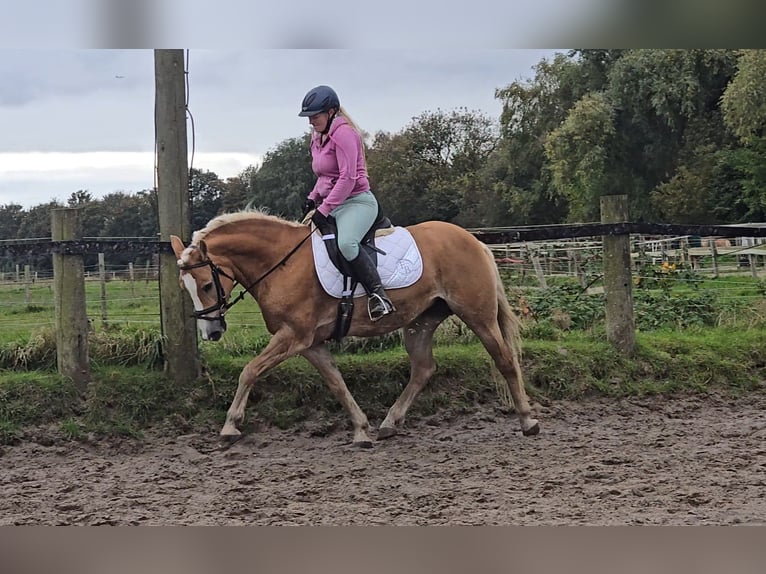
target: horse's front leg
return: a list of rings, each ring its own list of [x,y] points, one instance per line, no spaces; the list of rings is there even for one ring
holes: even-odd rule
[[[348,413],[351,419],[354,431],[353,442],[355,446],[366,448],[372,448],[372,442],[368,434],[369,424],[367,417],[358,405],[347,387],[344,380],[333,359],[332,355],[326,345],[322,343],[305,350],[301,353],[321,374],[326,384]]]
[[[260,354],[246,365],[239,376],[239,381],[235,396],[228,410],[225,423],[220,433],[222,438],[232,441],[237,439],[241,434],[238,428],[244,420],[247,401],[251,390],[257,379],[261,374],[299,352],[306,346],[293,335],[290,330],[284,329],[274,334],[269,343]]]

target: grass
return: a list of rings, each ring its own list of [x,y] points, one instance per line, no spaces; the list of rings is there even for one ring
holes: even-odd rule
[[[232,399],[241,369],[269,342],[255,303],[246,298],[228,316],[230,328],[221,342],[199,344],[205,372],[198,380],[175,384],[162,373],[162,341],[158,327],[137,321],[101,325],[97,319],[89,341],[92,381],[86,394],[80,396],[72,382],[55,373],[55,336],[51,326],[0,328],[0,444],[34,437],[41,426],[60,440],[83,440],[93,433],[137,437],[153,425],[168,425],[173,432],[218,431]],[[717,303],[711,319],[709,305],[699,321],[677,321],[677,310],[692,314],[698,312],[672,298],[699,297],[700,287],[686,285],[675,288],[644,315],[652,315],[656,328],[638,330],[636,351],[633,357],[622,356],[606,340],[602,322],[582,319],[594,315],[587,302],[563,290],[558,300],[554,289],[547,295],[550,312],[524,318],[524,374],[532,400],[582,399],[586,397],[721,392],[739,394],[763,390],[766,364],[766,306],[761,283],[740,277],[707,281],[706,286],[752,298],[752,303],[731,305]],[[491,366],[488,355],[470,330],[452,317],[437,330],[435,353],[438,369],[431,382],[412,407],[412,417],[469,412],[479,404],[492,403],[505,410],[507,395]],[[286,428],[317,417],[347,422],[345,413],[314,370],[303,358],[292,358],[263,376],[250,395],[245,430],[256,421]],[[349,338],[333,345],[337,363],[353,395],[374,424],[380,422],[408,379],[410,366],[398,332],[383,337],[368,339]],[[109,283],[109,316],[152,307],[118,295],[128,289],[127,283]],[[41,313],[36,302],[31,310],[14,315],[18,327]]]
[[[91,279],[85,282],[86,311],[94,331],[107,330],[116,326],[150,330],[160,327],[159,300],[159,290],[157,281],[137,281],[132,284],[124,280],[106,281],[106,318],[102,317],[101,286],[99,281]],[[30,286],[28,300],[25,286],[15,284],[0,284],[0,345],[29,337],[31,333],[46,328],[54,329],[55,317],[53,283],[50,279],[38,281]],[[236,305],[236,312],[231,312],[229,324],[233,327],[246,327],[253,331],[265,333],[262,319],[256,303],[249,296]]]
[[[586,397],[721,392],[739,394],[763,389],[766,360],[766,331],[759,329],[733,331],[715,327],[684,333],[673,331],[639,334],[635,357],[624,357],[597,334],[571,333],[556,341],[525,340],[523,365],[527,387],[533,400],[581,399]],[[79,397],[72,383],[50,371],[0,372],[0,442],[12,442],[22,437],[24,428],[57,421],[61,438],[74,441],[91,433],[139,437],[148,426],[165,423],[180,432],[220,426],[231,401],[241,369],[251,357],[240,354],[232,355],[205,345],[202,352],[207,376],[180,386],[167,380],[159,368],[135,365],[95,367],[87,396]],[[248,407],[246,429],[257,420],[285,429],[311,418],[324,417],[345,422],[346,415],[310,365],[301,358],[292,358],[265,375],[252,391]],[[488,356],[479,343],[441,345],[434,350],[439,370],[413,406],[412,416],[469,412],[479,404],[493,403],[503,409],[502,393],[498,392]],[[335,358],[352,393],[373,422],[381,420],[406,383],[410,371],[406,354],[400,347],[369,353],[342,353]]]

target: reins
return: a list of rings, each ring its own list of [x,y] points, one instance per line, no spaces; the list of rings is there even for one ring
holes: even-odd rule
[[[230,308],[243,299],[250,290],[265,279],[272,273],[281,266],[312,236],[313,228],[306,237],[305,237],[279,261],[260,277],[245,288],[233,299],[229,302],[225,302],[224,295],[219,276],[221,275],[233,281],[232,291],[238,285],[243,285],[240,282],[213,263],[209,257],[204,261],[190,265],[179,266],[179,269],[186,270],[208,266],[211,268],[213,278],[217,291],[218,302],[214,305],[205,309],[193,312],[193,316],[199,319],[214,320],[219,320],[219,317],[213,318],[204,317],[203,315],[216,310],[221,310],[221,318]]]
[[[254,287],[287,261],[302,245],[307,240],[311,237],[313,230],[311,230],[307,236],[303,238],[300,242],[277,263],[259,278],[240,292],[238,296],[230,302],[224,305],[224,309],[227,310],[244,298],[250,289]],[[222,272],[223,275],[235,282],[235,287],[238,282],[233,278]]]

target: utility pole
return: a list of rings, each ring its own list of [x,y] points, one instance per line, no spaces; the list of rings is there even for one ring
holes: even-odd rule
[[[159,217],[160,241],[169,242],[172,233],[189,242],[191,229],[186,119],[186,98],[184,56],[183,50],[155,49],[154,53],[155,69],[155,113],[157,168],[157,190]],[[175,382],[182,383],[196,379],[200,372],[200,365],[196,332],[196,322],[192,317],[193,306],[188,295],[179,285],[176,258],[171,251],[162,251],[159,256],[160,307],[166,371]]]

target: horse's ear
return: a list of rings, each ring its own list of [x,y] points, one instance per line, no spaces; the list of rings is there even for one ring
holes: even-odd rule
[[[207,259],[208,255],[207,252],[207,248],[206,244],[204,240],[200,239],[198,244],[197,246],[201,254],[203,259]]]
[[[177,259],[181,259],[181,255],[184,251],[185,247],[182,241],[179,237],[174,235],[170,235],[170,240],[172,248],[177,258]]]

